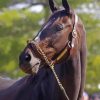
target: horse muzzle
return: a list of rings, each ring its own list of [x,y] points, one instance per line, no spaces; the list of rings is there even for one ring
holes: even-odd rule
[[[41,65],[41,60],[33,55],[30,49],[28,48],[26,48],[21,54],[19,57],[19,65],[22,70],[26,73],[31,74],[35,74],[39,71],[40,63]]]

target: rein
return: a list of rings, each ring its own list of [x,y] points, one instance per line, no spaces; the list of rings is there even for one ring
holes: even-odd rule
[[[60,88],[64,94],[66,98],[66,100],[70,100],[61,82],[58,77],[54,68],[54,67],[55,62],[53,61],[49,61],[46,55],[39,45],[38,44],[37,45],[35,41],[31,40],[27,42],[30,43],[34,45],[35,45],[36,48],[38,52],[42,57],[43,55],[43,57],[45,61],[50,67],[55,77]],[[68,42],[68,46],[69,48],[73,48],[74,46],[75,38],[76,40],[77,36],[76,27],[75,27],[78,21],[78,17],[75,13],[75,21],[74,26],[72,32],[72,41],[68,41],[67,44]],[[65,49],[60,53],[56,59],[56,61],[59,61],[65,54],[68,50],[67,48],[63,48]]]

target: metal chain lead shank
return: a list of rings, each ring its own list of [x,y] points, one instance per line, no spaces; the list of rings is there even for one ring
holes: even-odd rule
[[[60,88],[64,94],[67,100],[69,100],[69,98],[63,86],[58,77],[54,68],[54,66],[53,62],[50,62],[45,54],[42,50],[38,45],[36,45],[34,41],[31,41],[31,43],[33,43],[36,47],[37,49],[41,54],[44,58],[46,62],[50,67],[55,77]]]

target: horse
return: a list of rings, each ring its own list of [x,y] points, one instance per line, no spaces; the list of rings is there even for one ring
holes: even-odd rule
[[[14,79],[0,77],[0,91],[5,89],[13,85],[17,80],[12,80]]]
[[[71,9],[67,1],[68,0],[62,0],[62,4],[63,8],[61,9],[60,7],[60,9],[55,6],[55,2],[53,0],[49,0],[50,10],[51,8],[52,13],[49,19],[48,20],[42,27],[34,39],[28,41],[27,44],[25,48],[21,53],[19,57],[19,65],[20,67],[24,72],[29,74],[29,75],[21,79],[15,83],[10,87],[9,88],[4,90],[5,91],[0,91],[0,100],[81,100],[84,89],[85,80],[86,68],[86,34],[84,26],[81,20],[78,16],[73,9]]]

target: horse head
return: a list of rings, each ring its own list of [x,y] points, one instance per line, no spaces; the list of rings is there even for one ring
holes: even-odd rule
[[[54,0],[49,0],[50,10],[51,8],[52,13],[50,17],[46,23],[43,26],[40,30],[35,38],[30,41],[28,41],[28,43],[24,50],[21,54],[19,58],[20,66],[20,67],[24,72],[29,73],[37,73],[38,71],[41,67],[42,66],[47,63],[46,59],[54,64],[60,63],[62,60],[63,59],[68,58],[71,53],[71,51],[74,47],[75,49],[77,44],[76,36],[77,38],[76,26],[77,20],[78,22],[77,16],[70,8],[70,7],[67,1],[66,0],[62,0],[63,9],[58,9],[53,1]]]

